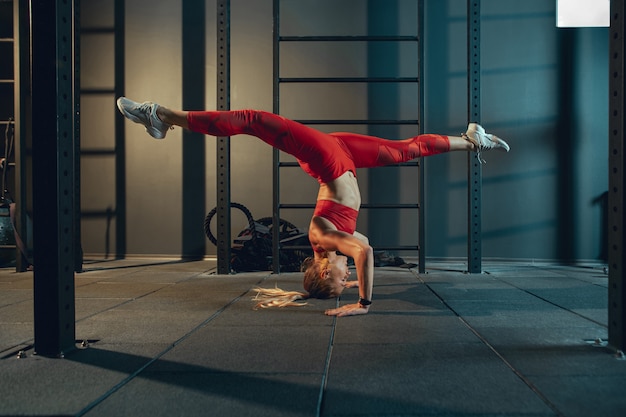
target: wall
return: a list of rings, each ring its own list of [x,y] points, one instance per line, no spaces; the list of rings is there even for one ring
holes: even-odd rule
[[[555,2],[536,0],[521,2],[485,0],[481,4],[482,46],[482,124],[508,141],[512,149],[510,155],[487,154],[483,172],[483,256],[498,258],[545,259],[596,259],[601,256],[603,242],[603,214],[598,200],[607,189],[606,165],[607,145],[607,77],[608,33],[606,28],[580,29],[556,29],[555,24]],[[466,117],[466,1],[449,0],[427,3],[427,131],[462,131]],[[461,155],[449,155],[430,162],[427,179],[430,189],[447,191],[428,194],[428,230],[429,256],[464,256],[466,252],[466,160]]]
[[[482,125],[510,141],[511,154],[487,153],[483,173],[483,257],[546,260],[597,259],[603,250],[601,196],[606,191],[607,119],[607,29],[556,29],[554,1],[540,0],[522,2],[482,0]],[[126,123],[127,255],[181,256],[184,238],[182,191],[182,131],[176,128],[163,142],[150,139],[139,125]],[[182,2],[126,0],[126,96],[140,101],[151,100],[173,107],[182,107]],[[466,41],[466,2],[462,0],[426,0],[425,131],[457,135],[467,127]],[[232,108],[254,108],[272,111],[272,0],[231,0],[231,60]],[[382,31],[410,33],[415,17],[415,1],[346,0],[342,1],[283,1],[282,34],[346,34]],[[427,257],[466,257],[467,213],[467,154],[437,155],[427,160]],[[356,85],[342,86],[319,85],[314,87],[292,86],[282,92],[281,113],[294,118],[405,116],[415,113],[416,91],[409,88],[377,91]],[[285,74],[325,76],[381,75],[384,71],[411,73],[416,64],[410,51],[336,45],[329,50],[313,45],[299,51],[288,45],[281,50]],[[256,217],[271,216],[271,148],[254,138],[240,136],[232,138],[232,200],[246,204]],[[405,171],[388,174],[375,170],[358,172],[365,201],[377,198],[407,202],[416,196],[415,174]],[[414,215],[380,216],[364,212],[358,225],[376,244],[405,243],[414,239],[417,222]],[[111,161],[83,160],[83,208],[91,210],[114,206]],[[114,102],[110,99],[83,101],[83,142],[94,148],[111,142]],[[110,44],[83,45],[83,79],[85,86],[111,83]],[[206,0],[206,43],[198,53],[205,53],[205,108],[215,109],[215,0]],[[84,219],[83,224],[83,250],[97,256],[114,252],[112,230],[103,219]],[[312,202],[316,191],[316,182],[297,170],[283,176],[281,194],[285,202]],[[206,192],[199,201],[185,197],[204,214],[215,206],[215,139],[207,137],[204,157]],[[415,127],[365,128],[361,126],[322,126],[329,131],[346,129],[396,138],[413,136]],[[85,23],[111,18],[112,1],[81,1]],[[283,212],[286,219],[306,228],[310,211]],[[233,234],[244,227],[243,217],[233,211]],[[215,255],[215,248],[207,241],[205,253]],[[191,219],[201,228],[203,218]]]

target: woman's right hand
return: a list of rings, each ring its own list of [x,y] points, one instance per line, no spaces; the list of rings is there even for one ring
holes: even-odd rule
[[[343,317],[344,316],[363,315],[368,313],[369,306],[364,307],[357,303],[355,304],[348,304],[335,309],[329,309],[325,311],[325,314],[331,316]]]

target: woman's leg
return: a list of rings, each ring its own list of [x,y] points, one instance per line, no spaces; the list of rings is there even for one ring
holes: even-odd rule
[[[338,137],[344,142],[350,151],[357,167],[363,168],[390,165],[409,161],[416,158],[454,151],[469,151],[474,149],[474,145],[470,142],[461,137],[432,134],[426,134],[403,140],[389,140],[371,136],[343,132],[330,134]]]
[[[476,148],[473,143],[459,136],[448,136],[428,134],[418,136],[404,140],[394,141],[370,136],[348,133],[332,134],[341,138],[348,146],[355,157],[358,167],[380,166],[405,162],[420,157],[455,151],[472,151]],[[282,117],[277,121],[273,121],[274,127],[272,133],[262,127],[275,115],[269,114],[265,115],[265,123],[256,124],[256,132],[251,131],[254,123],[250,123],[250,114],[233,118],[232,112],[203,111],[193,112],[191,129],[203,133],[217,136],[244,133],[258,135],[272,146],[276,146],[276,142],[270,139],[281,133],[285,134],[287,126],[280,127],[286,121]],[[171,110],[160,105],[157,110],[157,115],[163,122],[189,129],[189,111]],[[301,130],[298,125],[296,130]],[[252,112],[253,116],[258,112]]]
[[[251,110],[219,111],[190,111],[174,110],[149,101],[141,103],[123,97],[117,99],[117,106],[122,114],[134,122],[144,125],[148,133],[155,138],[162,139],[166,136],[168,130],[174,126],[179,126],[196,132],[214,136],[231,136],[241,134],[246,134],[257,137],[272,146],[297,158],[303,164],[303,169],[316,178],[323,176],[323,172],[313,172],[309,163],[315,163],[320,171],[324,171],[328,168],[322,162],[333,161],[343,149],[336,139],[327,134],[276,114],[263,111]]]
[[[156,113],[160,120],[168,124],[182,127],[188,129],[187,115],[188,111],[174,110],[161,106],[159,106],[156,111]]]
[[[302,161],[307,161],[333,158],[345,151],[343,144],[348,148],[357,167],[372,167],[399,163],[420,157],[453,151],[477,151],[479,159],[482,150],[499,149],[508,152],[510,148],[504,140],[493,135],[486,133],[482,127],[471,122],[467,131],[462,137],[427,134],[403,140],[390,140],[351,133],[334,133],[330,135],[275,114],[261,111],[248,110],[230,111],[199,111],[193,112],[170,109],[151,102],[138,103],[121,96],[117,101],[118,108],[129,119],[137,123],[143,124],[150,135],[158,139],[164,138],[168,130],[174,125],[206,134],[218,136],[229,136],[237,134],[247,134],[255,136],[275,147],[294,156]],[[341,139],[341,144],[334,140],[333,136]]]
[[[448,136],[450,144],[449,152],[456,151],[476,151],[475,145],[471,142],[462,137],[458,136]]]
[[[314,160],[333,160],[339,150],[337,142],[327,134],[279,115],[263,111],[253,110],[211,111],[187,111],[173,110],[160,106],[157,110],[158,117],[165,123],[183,127],[192,131],[214,136],[232,136],[240,134],[245,134],[257,137],[269,145],[294,156],[301,161],[310,162]]]

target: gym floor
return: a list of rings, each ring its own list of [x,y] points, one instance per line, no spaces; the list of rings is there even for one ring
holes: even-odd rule
[[[368,315],[343,318],[326,317],[322,311],[337,304],[337,300],[311,300],[308,305],[277,310],[255,310],[252,298],[256,286],[301,290],[301,274],[244,273],[226,276],[218,275],[213,261],[185,262],[154,259],[85,262],[85,272],[76,275],[76,348],[61,359],[34,355],[32,272],[16,273],[13,268],[0,269],[0,416],[276,416],[508,416],[623,417],[626,413],[626,360],[606,345],[608,276],[601,265],[569,266],[483,262],[483,274],[466,274],[463,263],[435,262],[427,264],[427,274],[403,268],[376,268],[374,301]],[[339,303],[355,302],[359,293],[347,289]]]

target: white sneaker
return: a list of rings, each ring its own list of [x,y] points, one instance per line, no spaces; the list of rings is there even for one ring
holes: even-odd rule
[[[496,149],[508,152],[510,149],[509,145],[502,139],[494,135],[486,133],[483,127],[475,123],[470,123],[466,133],[462,134],[462,137],[474,144],[478,160],[482,163],[486,161],[480,157],[481,152],[493,149]]]
[[[157,139],[163,139],[166,135],[167,131],[171,128],[173,129],[172,125],[165,123],[158,118],[157,113],[158,104],[150,102],[139,103],[123,97],[117,99],[117,107],[124,116],[136,123],[143,124],[147,132],[153,137]]]

